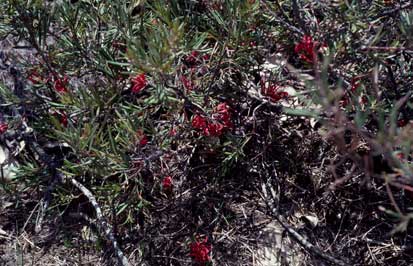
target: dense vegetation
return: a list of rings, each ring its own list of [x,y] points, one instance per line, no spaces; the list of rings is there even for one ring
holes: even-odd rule
[[[184,1],[146,0],[125,1],[71,0],[51,1],[1,0],[1,8],[0,152],[1,162],[0,193],[0,263],[15,265],[79,265],[83,264],[166,265],[255,265],[261,247],[268,244],[261,241],[263,227],[274,221],[281,223],[292,242],[302,246],[298,265],[411,265],[413,241],[409,224],[412,217],[413,187],[412,143],[413,127],[413,1],[306,1],[202,0]],[[280,265],[293,265],[293,258],[279,251]],[[295,234],[307,239],[308,245],[302,243]]]

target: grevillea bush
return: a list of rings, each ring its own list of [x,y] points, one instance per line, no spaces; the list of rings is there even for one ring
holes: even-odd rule
[[[349,263],[364,265],[408,265],[412,258],[408,251],[413,241],[409,235],[413,189],[412,155],[413,117],[413,13],[411,1],[252,1],[248,0],[174,1],[149,0],[129,1],[66,0],[58,1],[3,0],[0,4],[3,15],[0,28],[3,50],[0,55],[2,76],[0,88],[0,143],[4,154],[1,189],[15,209],[25,206],[19,217],[7,230],[22,230],[38,235],[55,216],[60,222],[56,231],[64,235],[58,239],[70,246],[86,222],[95,217],[92,204],[69,181],[77,180],[92,192],[123,251],[137,265],[252,265],[254,239],[259,239],[258,231],[246,229],[256,224],[254,210],[264,208],[259,204],[261,183],[271,184],[279,192],[278,207],[288,217],[301,208],[318,216],[321,224],[307,235],[311,240],[320,239],[320,249],[347,258]],[[101,236],[94,244],[97,250],[112,250]],[[386,248],[373,254],[370,245],[381,242]],[[40,203],[36,208],[27,203],[27,194]],[[312,265],[318,256],[302,259]],[[60,229],[73,224],[72,231]]]

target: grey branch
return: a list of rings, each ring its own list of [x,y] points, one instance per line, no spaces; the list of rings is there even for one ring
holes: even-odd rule
[[[73,185],[76,187],[87,197],[94,208],[95,209],[97,218],[99,223],[98,226],[99,230],[103,233],[104,233],[105,237],[111,242],[116,254],[122,266],[130,266],[130,264],[128,260],[124,255],[124,254],[120,248],[118,243],[115,238],[109,225],[106,221],[102,213],[101,209],[94,196],[89,190],[75,179],[74,178],[70,178]]]
[[[277,198],[273,189],[269,188],[271,195],[268,194],[266,185],[262,183],[262,190],[264,198],[273,216],[290,235],[303,247],[309,251],[330,262],[340,266],[348,266],[350,265],[323,252],[295,230],[286,222],[285,222],[283,217],[279,214],[278,210],[275,206],[275,199]]]

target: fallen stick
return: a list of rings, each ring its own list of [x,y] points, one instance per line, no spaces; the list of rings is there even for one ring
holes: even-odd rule
[[[115,238],[110,227],[106,221],[102,213],[101,209],[94,196],[89,190],[75,179],[74,178],[70,178],[72,184],[80,190],[88,199],[94,208],[95,209],[97,218],[99,223],[98,226],[99,230],[103,232],[106,237],[111,243],[120,262],[122,266],[130,266],[130,264],[128,260],[124,255],[124,254],[120,248],[118,243]]]
[[[266,203],[270,209],[272,215],[290,235],[303,247],[309,251],[330,262],[336,265],[343,266],[350,266],[345,262],[333,257],[322,251],[311,243],[306,238],[301,235],[288,224],[279,213],[275,206],[275,202],[276,196],[274,191],[271,187],[270,190],[271,196],[268,195],[267,189],[265,184],[262,184],[262,188],[264,199]]]

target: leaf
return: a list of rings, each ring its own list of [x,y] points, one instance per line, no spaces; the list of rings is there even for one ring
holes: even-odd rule
[[[306,109],[299,109],[287,108],[283,108],[284,113],[285,113],[289,115],[296,116],[302,116],[318,118],[319,116],[318,112],[316,110]]]

